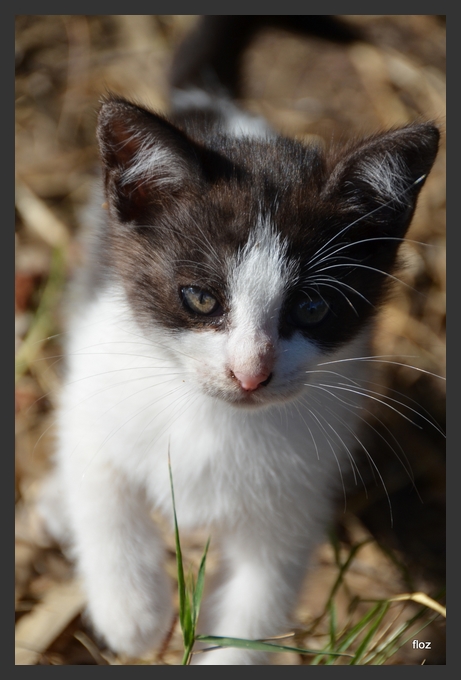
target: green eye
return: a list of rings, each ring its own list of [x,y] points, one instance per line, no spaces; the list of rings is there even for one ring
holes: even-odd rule
[[[289,312],[289,319],[291,323],[299,328],[305,329],[316,325],[325,319],[330,310],[329,306],[323,298],[316,294],[306,294],[292,305]]]
[[[201,288],[194,286],[190,286],[181,288],[181,292],[183,303],[189,311],[206,316],[217,315],[222,314],[222,309],[216,298],[209,292]]]

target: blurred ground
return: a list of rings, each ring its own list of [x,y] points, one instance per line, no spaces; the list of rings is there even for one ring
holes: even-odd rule
[[[16,383],[16,604],[18,663],[54,665],[126,663],[100,648],[81,618],[82,602],[73,582],[70,567],[57,548],[41,545],[34,527],[34,497],[53,448],[52,428],[53,408],[62,373],[60,349],[63,286],[80,259],[76,238],[80,211],[87,201],[97,166],[95,127],[98,102],[107,89],[136,99],[160,111],[168,111],[167,76],[173,50],[196,20],[195,16],[93,15],[20,15],[16,17],[16,321],[17,378]],[[444,438],[430,422],[444,430],[444,382],[436,376],[445,375],[445,142],[427,182],[404,249],[404,264],[394,296],[379,318],[374,352],[398,363],[381,363],[377,391],[408,405],[387,401],[413,420],[413,424],[388,407],[375,402],[376,418],[368,430],[367,445],[384,479],[394,518],[391,526],[388,500],[382,484],[373,479],[371,466],[364,464],[366,490],[351,487],[347,495],[347,511],[339,516],[337,529],[343,551],[367,537],[374,541],[356,555],[341,605],[346,616],[352,600],[391,596],[421,590],[442,603],[445,571],[445,475]],[[445,17],[433,15],[346,15],[343,20],[361,31],[364,39],[351,45],[340,45],[270,29],[260,35],[249,49],[244,62],[245,82],[242,104],[264,114],[276,129],[294,136],[334,141],[419,119],[434,119],[443,129],[445,121]],[[299,610],[300,628],[307,628],[323,608],[336,571],[332,546],[326,543],[319,551],[317,568],[311,572]],[[419,651],[405,644],[388,664],[444,664],[444,625],[440,616],[418,638],[432,641],[432,651]],[[179,637],[176,629],[162,656],[149,660],[156,664],[180,663]],[[199,535],[188,546],[190,560],[197,561],[204,542]],[[414,484],[399,458],[406,456],[411,467]],[[281,663],[301,663],[298,657],[286,655]],[[411,617],[415,605],[403,603]]]

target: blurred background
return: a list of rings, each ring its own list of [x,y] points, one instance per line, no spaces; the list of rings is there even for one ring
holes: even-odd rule
[[[36,494],[53,452],[53,411],[62,378],[61,347],[66,284],[81,259],[78,241],[79,224],[98,166],[95,129],[99,100],[109,90],[168,113],[168,77],[174,51],[200,18],[178,15],[16,15],[16,237],[15,312],[16,372],[16,591],[17,663],[32,665],[127,664],[100,647],[82,617],[83,603],[68,563],[57,546],[48,544],[34,513]],[[363,465],[364,486],[350,484],[334,530],[337,539],[320,547],[316,565],[309,576],[298,612],[302,643],[319,647],[323,627],[308,628],[320,616],[336,573],[338,557],[366,539],[368,544],[356,554],[337,606],[338,619],[350,617],[354,602],[418,591],[443,604],[445,575],[445,387],[445,141],[443,136],[440,152],[425,187],[403,251],[402,266],[393,296],[378,318],[374,352],[390,361],[377,364],[380,401],[370,405],[372,425],[366,431],[366,446],[382,476],[382,484],[368,463]],[[341,30],[335,40],[283,30],[283,18],[271,17],[271,24],[256,35],[243,56],[240,105],[265,116],[277,131],[308,141],[313,140],[328,144],[416,120],[433,120],[445,131],[445,17],[436,15],[340,15]],[[417,622],[433,620],[418,638],[432,642],[430,651],[415,650],[408,641],[388,660],[388,664],[441,664],[445,663],[444,619],[429,605]],[[179,664],[181,656],[177,626],[159,655],[129,663]],[[204,543],[200,535],[185,544],[191,562],[196,564]],[[395,617],[415,618],[419,610],[414,602],[404,601]],[[285,654],[280,664],[307,664],[306,658]],[[175,574],[172,543],[170,571]]]

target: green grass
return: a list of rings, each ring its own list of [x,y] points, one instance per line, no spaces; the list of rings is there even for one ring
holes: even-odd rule
[[[177,570],[179,602],[179,620],[183,636],[184,652],[181,665],[189,665],[194,645],[197,638],[196,630],[201,601],[203,592],[206,560],[210,539],[208,539],[205,549],[203,553],[196,581],[191,573],[186,580],[184,571],[182,554],[176,512],[173,482],[170,460],[168,458],[170,480],[173,508]]]
[[[211,645],[210,649],[218,647],[233,647],[246,649],[254,651],[273,652],[287,652],[319,656],[318,650],[312,650],[299,647],[292,647],[273,643],[266,640],[251,640],[239,638],[197,634],[197,625],[204,585],[206,562],[210,539],[207,542],[200,563],[196,580],[190,572],[187,579],[185,576],[181,545],[176,513],[173,479],[169,458],[169,470],[173,510],[177,571],[179,602],[179,619],[183,637],[184,651],[181,665],[189,665],[193,651],[194,646],[196,642],[207,643]],[[324,653],[329,656],[351,656],[346,652],[329,650]]]
[[[363,541],[352,546],[345,560],[341,561],[338,541],[331,537],[338,574],[329,594],[323,613],[315,622],[314,629],[322,623],[327,623],[329,634],[329,642],[323,651],[350,652],[351,658],[346,662],[350,665],[382,665],[391,660],[398,650],[413,639],[425,628],[444,612],[444,608],[426,595],[419,593],[410,593],[390,598],[371,601],[355,598],[350,604],[350,619],[341,629],[338,625],[336,613],[335,597],[339,589],[344,583],[347,572],[360,549],[372,540]],[[404,602],[411,600],[419,602],[424,605],[401,624],[395,623],[401,612],[401,608],[392,616],[391,607],[398,601]],[[336,662],[335,658],[319,654],[311,661],[311,665],[330,665]],[[354,623],[353,616],[359,605],[369,605],[365,613]],[[407,578],[406,569],[402,566],[402,577]],[[435,610],[435,614],[427,616],[431,609]],[[399,564],[397,560],[393,560],[395,564]]]
[[[338,623],[335,598],[355,557],[368,540],[353,545],[345,559],[341,560],[338,542],[332,537],[332,542],[338,574],[329,592],[323,612],[312,624],[309,629],[302,632],[304,636],[312,636],[321,628],[328,631],[328,643],[320,650],[315,650],[279,644],[269,640],[253,640],[197,634],[197,624],[204,587],[206,562],[210,539],[206,542],[196,578],[191,574],[185,575],[176,511],[172,472],[169,460],[169,467],[175,534],[177,572],[179,599],[179,619],[182,632],[184,649],[181,665],[189,665],[196,642],[210,645],[209,649],[220,647],[236,647],[256,651],[294,653],[313,656],[309,665],[331,665],[339,663],[353,665],[382,665],[389,661],[398,650],[413,639],[443,612],[443,607],[423,593],[408,594],[392,598],[366,602],[356,597],[351,603],[348,622],[341,628]],[[404,622],[397,625],[396,620],[400,613],[400,608],[394,617],[388,616],[392,606],[398,601],[412,600],[422,603],[421,608]],[[368,608],[357,621],[353,621],[359,605],[367,604]],[[436,610],[433,615],[427,616],[429,609]]]
[[[40,301],[29,329],[16,355],[15,362],[15,383],[30,370],[42,350],[44,341],[48,339],[56,330],[55,314],[65,281],[65,260],[63,250],[57,247],[53,252],[48,280],[40,296]]]

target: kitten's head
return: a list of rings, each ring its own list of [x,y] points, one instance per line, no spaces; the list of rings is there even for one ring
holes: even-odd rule
[[[158,339],[158,329],[163,329],[165,342],[185,372],[207,393],[238,405],[264,405],[291,399],[303,391],[307,373],[322,356],[343,351],[366,328],[385,291],[388,276],[395,263],[398,247],[410,223],[420,190],[436,156],[439,134],[433,124],[414,124],[363,140],[331,155],[288,139],[235,139],[211,132],[181,129],[165,119],[121,99],[111,98],[101,106],[98,134],[104,169],[109,218],[105,238],[108,264],[114,276],[121,278],[136,319]]]

